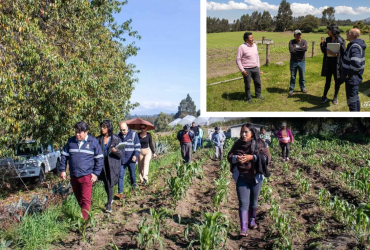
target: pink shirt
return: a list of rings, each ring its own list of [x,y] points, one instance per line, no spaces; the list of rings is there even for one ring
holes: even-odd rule
[[[236,59],[236,62],[241,72],[245,71],[244,68],[249,68],[260,67],[259,57],[256,43],[251,46],[247,43],[245,43],[240,46],[239,46]]]

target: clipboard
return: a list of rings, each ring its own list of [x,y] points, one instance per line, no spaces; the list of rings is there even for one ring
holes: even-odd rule
[[[334,53],[338,53],[340,48],[340,43],[327,43],[327,49],[328,49]],[[336,57],[334,56],[327,54],[328,57]]]
[[[127,142],[122,142],[120,143],[115,147],[120,150],[124,148],[127,144]]]

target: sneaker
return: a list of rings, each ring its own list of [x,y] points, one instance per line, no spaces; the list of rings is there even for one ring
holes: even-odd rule
[[[324,103],[328,101],[327,97],[326,96],[322,96],[321,103]]]
[[[335,105],[339,104],[338,103],[338,100],[336,96],[334,96],[333,103]]]
[[[287,156],[286,161],[289,161],[289,158]]]
[[[246,99],[246,101],[250,104],[252,104],[252,100],[250,99]]]
[[[266,99],[262,96],[257,96],[256,98],[259,99],[264,100]]]
[[[112,212],[111,205],[112,204],[110,204],[106,206],[106,208],[105,212],[107,213],[111,213]]]
[[[285,160],[285,158],[282,158],[283,163]]]
[[[148,182],[144,177],[143,184],[146,185],[148,184]]]
[[[288,94],[289,94],[290,97],[292,95],[294,91],[292,90],[290,90]]]
[[[306,89],[302,89],[300,90],[304,93],[307,93],[307,90]]]

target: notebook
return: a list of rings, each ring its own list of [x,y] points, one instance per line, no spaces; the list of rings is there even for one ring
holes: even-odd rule
[[[327,43],[327,49],[328,49],[334,53],[338,53],[340,48],[340,43]],[[328,57],[334,57],[334,56],[327,54]]]

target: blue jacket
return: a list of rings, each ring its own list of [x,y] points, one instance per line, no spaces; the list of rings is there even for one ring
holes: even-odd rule
[[[341,81],[353,85],[359,85],[362,81],[362,76],[364,71],[365,63],[365,53],[366,45],[364,41],[360,39],[356,39],[352,41],[347,45],[347,50],[343,57],[342,65],[341,70]]]
[[[76,137],[74,136],[69,139],[67,143],[64,147],[62,151],[60,166],[60,172],[66,172],[66,165],[68,160],[70,172],[70,176],[76,177],[80,177],[84,176],[89,175],[93,173],[97,176],[99,176],[102,170],[104,157],[101,147],[97,139],[90,134],[88,134],[88,137],[85,143],[79,149],[78,141]]]
[[[125,165],[123,164],[133,163],[132,158],[134,156],[136,156],[136,160],[135,163],[138,159],[140,154],[141,148],[141,146],[139,138],[137,133],[130,129],[129,129],[127,134],[124,138],[124,135],[120,132],[118,135],[120,138],[122,142],[127,142],[127,144],[124,149],[123,155],[121,159],[121,164]]]
[[[224,144],[224,141],[226,137],[225,136],[221,130],[219,133],[214,132],[212,135],[212,141],[215,145],[216,146],[220,146]]]

